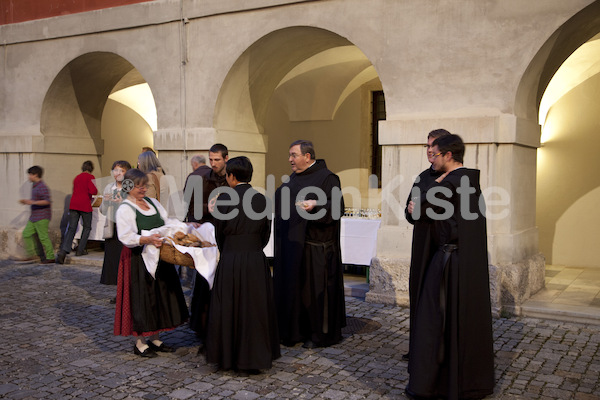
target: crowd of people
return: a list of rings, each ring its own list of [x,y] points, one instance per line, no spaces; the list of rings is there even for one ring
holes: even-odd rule
[[[201,153],[191,158],[192,171],[186,179],[184,193],[191,193],[184,222],[193,228],[212,223],[219,255],[213,282],[196,271],[190,310],[186,304],[176,266],[161,259],[155,269],[149,267],[143,253],[145,246],[162,247],[164,237],[143,232],[181,222],[171,218],[161,202],[161,178],[165,173],[153,150],[141,152],[135,169],[126,161],[115,161],[112,168],[113,181],[104,188],[100,212],[107,216],[104,234],[105,252],[101,284],[116,285],[114,335],[134,336],[133,353],[148,358],[176,350],[158,336],[187,322],[200,341],[198,353],[222,369],[256,373],[269,368],[281,354],[279,346],[301,346],[308,349],[333,346],[341,342],[346,319],[340,239],[340,224],[344,209],[343,197],[333,195],[341,190],[340,178],[327,168],[325,160],[317,158],[311,141],[299,140],[289,145],[290,177],[275,191],[274,208],[269,208],[269,200],[250,185],[254,167],[246,156],[230,158],[225,144],[214,144],[208,151],[209,165]],[[410,399],[458,398],[482,398],[492,393],[495,385],[486,226],[478,170],[463,167],[464,143],[460,137],[440,128],[429,133],[426,149],[431,166],[417,177],[406,204],[405,216],[414,227],[409,284],[410,312],[409,352],[401,356],[408,361],[409,381],[405,393]],[[69,223],[55,261],[62,264],[71,247],[80,218],[83,228],[76,255],[85,254],[91,222],[91,199],[97,192],[94,182],[92,161],[86,161],[73,183],[73,192],[69,206]],[[42,180],[43,169],[37,165],[27,170],[33,186],[31,198],[20,201],[31,206],[31,215],[23,234],[29,259],[36,255],[32,235],[37,234],[44,248],[43,263],[54,262],[53,246],[48,237],[51,201],[49,190]],[[272,268],[263,251],[274,229],[274,255]]]

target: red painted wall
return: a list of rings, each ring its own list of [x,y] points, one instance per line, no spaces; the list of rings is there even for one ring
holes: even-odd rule
[[[0,0],[0,25],[15,23],[64,15],[120,6],[150,1],[153,0]]]

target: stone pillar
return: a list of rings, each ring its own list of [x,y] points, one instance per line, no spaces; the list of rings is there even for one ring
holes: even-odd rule
[[[423,146],[428,132],[434,129],[443,128],[461,136],[466,143],[465,166],[481,170],[481,185],[486,198],[488,218],[488,240],[490,284],[493,311],[497,316],[503,309],[509,312],[519,313],[521,304],[532,294],[541,289],[544,283],[544,258],[538,251],[538,235],[535,223],[535,205],[536,150],[539,145],[540,130],[537,123],[520,119],[513,115],[491,115],[415,120],[389,120],[380,122],[380,144],[384,146],[383,155],[382,225],[379,231],[377,257],[373,259],[370,273],[371,283],[365,300],[391,304],[408,305],[408,282],[412,233],[412,226],[404,218],[404,207],[414,179],[420,172],[429,167]]]

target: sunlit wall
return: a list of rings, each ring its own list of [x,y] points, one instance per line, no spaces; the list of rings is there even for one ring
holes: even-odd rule
[[[600,176],[597,172],[600,146],[600,50],[597,46],[600,41],[596,40],[583,46],[561,68],[550,83],[541,105],[542,147],[538,150],[537,173],[537,196],[536,219],[539,230],[540,250],[545,256],[548,264],[575,266],[589,266],[600,267],[600,260],[595,251],[600,242],[600,208]]]
[[[125,160],[130,162],[134,168],[139,154],[144,146],[153,147],[153,133],[157,128],[157,117],[156,108],[152,94],[148,84],[138,84],[116,92],[110,95],[102,115],[102,138],[104,142],[104,151],[101,162],[101,176],[108,176],[113,162],[117,160]]]

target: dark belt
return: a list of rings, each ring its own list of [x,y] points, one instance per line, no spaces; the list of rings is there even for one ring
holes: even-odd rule
[[[443,244],[445,245],[441,245],[440,248],[443,252],[447,253],[451,253],[453,251],[458,249],[458,245],[454,244]]]

